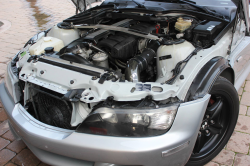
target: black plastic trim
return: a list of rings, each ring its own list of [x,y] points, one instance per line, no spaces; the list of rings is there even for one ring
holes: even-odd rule
[[[74,66],[69,65],[60,63],[53,61],[51,61],[47,59],[39,58],[39,60],[38,61],[49,64],[63,68],[78,72],[84,74],[91,76],[93,76],[100,77],[101,73],[93,71],[92,71],[85,69]]]
[[[218,77],[225,69],[230,68],[231,68],[228,63],[228,62],[225,58],[221,57],[215,57],[205,64],[196,76],[196,77],[190,87],[186,96],[185,101],[190,101],[198,99],[204,97],[209,91]]]
[[[230,23],[226,25],[224,29],[218,34],[214,40],[213,39],[214,44],[217,44],[220,40],[230,29],[231,28],[234,26],[235,22],[235,17]]]

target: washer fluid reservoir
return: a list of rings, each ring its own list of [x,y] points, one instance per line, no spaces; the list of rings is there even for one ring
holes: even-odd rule
[[[59,39],[52,37],[42,37],[40,40],[29,48],[30,55],[39,55],[43,53],[44,53],[44,49],[47,47],[54,47],[54,51],[60,51],[64,46],[63,41]]]
[[[185,41],[185,42],[179,44],[167,45],[163,45],[158,48],[157,53],[157,81],[155,82],[164,82],[170,79],[173,75],[172,71],[175,67],[177,63],[187,58],[195,49],[195,47],[189,42]]]

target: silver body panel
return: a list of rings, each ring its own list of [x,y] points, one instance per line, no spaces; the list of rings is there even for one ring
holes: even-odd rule
[[[20,104],[16,104],[13,111],[6,108],[10,123],[14,130],[17,134],[43,162],[53,165],[68,165],[69,162],[62,163],[60,160],[66,156],[70,159],[72,165],[82,165],[85,161],[95,162],[121,164],[119,165],[138,165],[153,166],[151,165],[163,166],[184,165],[188,160],[193,149],[199,129],[210,95],[206,95],[204,98],[190,102],[181,104],[179,108],[174,122],[170,130],[163,135],[153,137],[139,138],[129,138],[121,137],[101,136],[81,133],[77,133],[70,130],[66,130],[44,124],[32,117]],[[170,150],[186,142],[190,141],[189,145],[180,151],[166,157],[162,157],[162,151]],[[0,99],[5,103],[7,103],[7,98],[0,93]],[[1,86],[1,91],[4,91],[4,86]]]
[[[141,165],[150,166],[154,165],[161,166],[180,166],[185,165],[189,158],[193,149],[197,136],[210,96],[209,93],[201,99],[181,104],[178,110],[176,117],[172,126],[168,132],[162,135],[152,137],[140,138],[134,138],[103,136],[80,133],[47,125],[37,120],[33,117],[19,104],[13,102],[5,87],[1,83],[0,88],[0,98],[5,108],[9,118],[10,128],[13,133],[17,138],[22,139],[38,158],[47,164],[64,166],[73,165],[84,165],[88,166],[92,165],[99,166],[108,163],[112,163],[120,165]],[[237,41],[230,56],[226,53],[232,37],[232,30],[229,30],[217,44],[208,49],[202,50],[188,62],[184,70],[179,74],[185,76],[184,80],[177,79],[173,85],[162,85],[161,82],[149,83],[153,86],[160,87],[164,90],[161,93],[152,91],[148,92],[139,92],[131,93],[131,89],[135,87],[135,83],[129,82],[123,83],[107,81],[103,84],[99,84],[97,80],[91,80],[91,76],[88,76],[40,62],[32,63],[28,63],[24,65],[19,78],[61,93],[65,94],[68,89],[83,88],[91,89],[88,93],[96,98],[91,101],[84,99],[80,99],[84,102],[89,103],[102,101],[112,95],[117,101],[135,101],[151,94],[154,100],[162,100],[171,97],[177,97],[181,100],[185,99],[188,90],[199,70],[212,58],[220,56],[230,60],[230,64],[235,71],[235,88],[238,90],[250,71],[250,56],[249,51],[250,38],[244,36],[242,30],[235,37]],[[166,154],[182,145],[186,147],[170,155]],[[243,8],[246,16],[248,9],[248,5]],[[73,79],[76,83],[72,86],[69,81]],[[42,70],[46,71],[43,76],[38,73]],[[10,82],[15,83],[14,77],[10,77]],[[249,28],[249,19],[245,24]],[[248,0],[243,2],[243,4],[248,4]],[[98,72],[104,73],[104,71],[98,69]],[[20,77],[23,73],[27,77]],[[64,61],[59,61],[62,63],[69,63]],[[54,75],[55,71],[59,75]],[[78,65],[78,67],[87,67],[83,66]],[[33,73],[30,70],[35,69]]]
[[[231,54],[229,59],[230,63],[230,64],[233,68],[235,73],[235,88],[238,89],[240,88],[248,74],[250,70],[250,37],[244,37],[241,41],[240,43]]]

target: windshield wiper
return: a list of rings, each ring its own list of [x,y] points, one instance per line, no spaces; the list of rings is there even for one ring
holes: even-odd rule
[[[217,13],[210,10],[206,7],[204,6],[197,5],[196,2],[189,0],[177,0],[177,2],[186,3],[184,4],[189,4],[189,5],[201,10],[208,14],[223,18],[224,19],[226,18],[222,15]]]

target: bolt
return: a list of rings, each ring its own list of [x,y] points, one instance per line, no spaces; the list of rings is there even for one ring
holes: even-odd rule
[[[113,106],[112,104],[112,108],[115,108],[114,104]]]
[[[209,130],[205,130],[206,134],[210,133],[209,132]]]
[[[207,120],[209,117],[209,115],[206,115]]]
[[[184,75],[180,75],[180,79],[183,80],[184,79]]]
[[[214,120],[211,120],[210,123],[213,124],[215,123]]]
[[[74,80],[70,80],[70,84],[74,84]]]
[[[147,96],[148,101],[149,100],[152,100],[152,96]]]
[[[97,80],[97,78],[98,77],[94,76],[93,75],[92,80]]]
[[[41,69],[40,74],[44,74],[44,71],[42,70]]]

